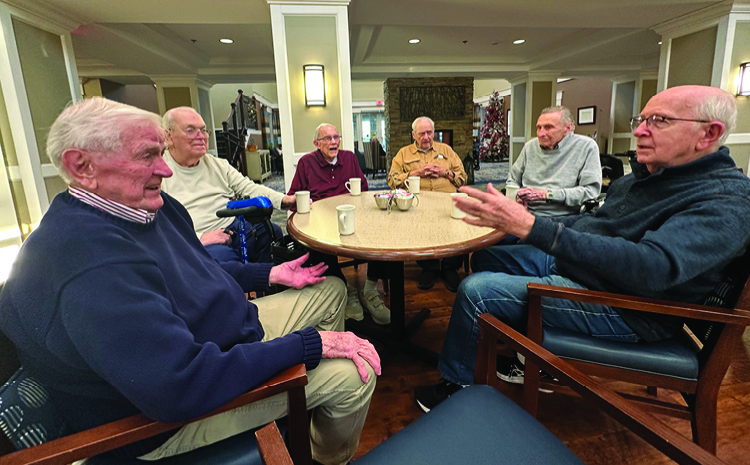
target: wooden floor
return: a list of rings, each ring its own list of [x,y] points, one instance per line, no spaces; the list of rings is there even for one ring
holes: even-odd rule
[[[674,463],[606,415],[589,407],[577,396],[554,393],[541,396],[538,419],[588,465],[642,465]],[[388,361],[384,366],[376,388],[355,458],[365,453],[422,415],[414,399],[414,388],[419,385],[435,383],[441,378],[435,367],[407,355],[399,355]],[[750,331],[748,329],[725,378],[719,397],[718,456],[729,464],[750,463]],[[446,290],[442,282],[438,281],[433,289],[424,291],[417,288],[416,280],[420,270],[415,262],[407,263],[405,288],[407,321],[423,307],[431,308],[431,315],[418,330],[412,340],[421,346],[439,352],[446,331],[455,294]],[[361,287],[364,283],[366,267],[360,266],[358,270],[351,268],[344,269],[350,283]],[[663,416],[665,422],[689,437],[690,431],[688,422]],[[502,383],[503,393],[518,401],[522,392],[519,386]],[[635,390],[640,388],[617,384],[619,390]],[[380,352],[382,345],[371,339]],[[664,392],[660,389],[660,396],[676,395]]]

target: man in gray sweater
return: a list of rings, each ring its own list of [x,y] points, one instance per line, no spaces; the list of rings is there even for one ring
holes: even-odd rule
[[[579,213],[581,206],[585,200],[594,199],[599,195],[602,183],[602,175],[598,147],[593,139],[573,133],[574,125],[570,111],[564,106],[544,108],[537,122],[537,137],[526,143],[510,171],[506,186],[509,192],[512,188],[518,189],[517,197],[534,215],[547,216],[561,216]]]

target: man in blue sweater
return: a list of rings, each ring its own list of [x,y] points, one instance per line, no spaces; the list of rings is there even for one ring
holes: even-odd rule
[[[417,388],[415,397],[425,412],[473,380],[478,332],[477,316],[489,312],[518,330],[525,326],[527,307],[527,283],[531,282],[700,304],[722,280],[724,272],[732,260],[743,255],[750,243],[750,181],[737,168],[723,143],[734,125],[737,113],[734,97],[721,89],[702,86],[683,86],[665,90],[649,100],[640,115],[630,121],[637,144],[637,163],[632,173],[612,183],[604,205],[594,214],[554,218],[535,216],[488,185],[488,193],[468,188],[460,189],[480,201],[458,200],[455,204],[469,215],[464,221],[471,224],[496,228],[525,240],[523,245],[495,246],[476,253],[473,262],[478,272],[467,277],[459,288],[438,365],[443,380],[437,385]],[[606,306],[548,299],[543,302],[543,324],[619,341],[656,341],[671,337],[684,324],[679,318],[614,308]],[[509,359],[501,379],[512,382],[523,382],[523,371]]]
[[[306,257],[282,265],[217,262],[201,245],[185,207],[159,189],[162,179],[173,174],[162,158],[166,139],[158,115],[97,97],[66,108],[50,129],[47,152],[69,187],[55,198],[40,224],[22,248],[0,298],[0,329],[15,343],[24,369],[47,388],[50,398],[75,432],[141,412],[160,421],[188,420],[210,412],[286,368],[302,363],[308,368],[307,405],[314,410],[311,428],[313,457],[325,464],[346,464],[354,455],[380,367],[379,357],[370,343],[344,331],[345,286],[339,279],[322,277],[326,265],[300,268]],[[117,450],[120,455],[154,460],[204,446],[286,415],[286,397],[278,396],[241,409],[189,424],[179,430]],[[265,290],[275,282],[293,289],[247,302],[245,292]]]

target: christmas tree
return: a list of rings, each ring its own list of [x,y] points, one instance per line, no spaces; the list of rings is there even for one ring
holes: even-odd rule
[[[508,158],[508,135],[505,129],[504,118],[503,100],[496,90],[491,96],[486,110],[484,123],[481,132],[481,140],[479,152],[479,156],[480,160],[491,162],[496,162]]]

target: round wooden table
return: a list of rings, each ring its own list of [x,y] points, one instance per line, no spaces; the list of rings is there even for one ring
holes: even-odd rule
[[[390,343],[392,350],[382,358],[405,351],[436,363],[436,355],[411,344],[409,340],[410,335],[429,314],[429,309],[424,308],[409,324],[405,325],[404,274],[404,260],[432,259],[465,254],[495,244],[503,238],[504,234],[494,229],[473,226],[451,216],[452,200],[448,193],[426,191],[418,194],[419,204],[414,203],[411,209],[402,212],[393,202],[391,212],[378,208],[374,198],[375,194],[388,191],[367,191],[358,196],[347,194],[332,197],[314,202],[308,214],[293,213],[288,220],[287,230],[294,239],[309,248],[327,254],[357,259],[388,261],[388,276],[390,283],[391,330],[389,339],[359,322],[347,320],[347,324],[354,329]],[[346,236],[338,235],[336,206],[350,204],[355,206],[355,223],[354,234]]]

